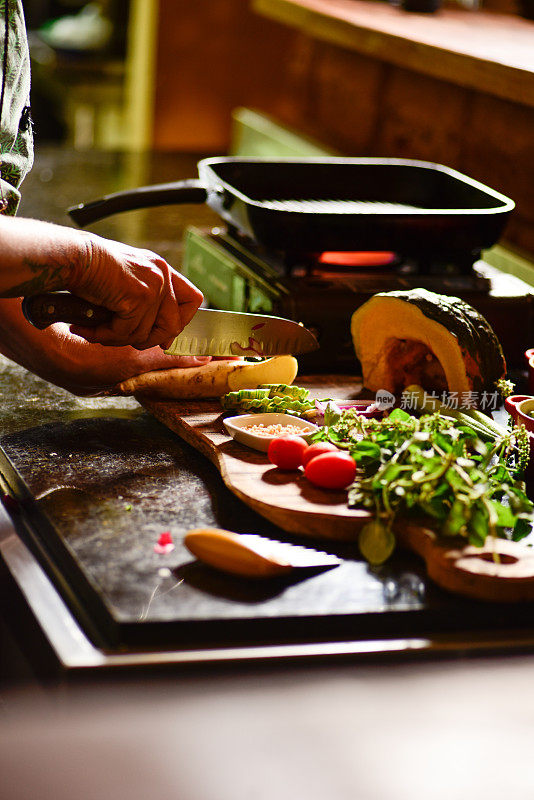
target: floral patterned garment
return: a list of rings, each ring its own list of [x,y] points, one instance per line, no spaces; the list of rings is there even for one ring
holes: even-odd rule
[[[0,89],[1,116],[0,121],[0,213],[15,215],[20,199],[19,186],[33,164],[33,140],[30,110],[30,62],[23,9],[21,0],[0,0],[0,67],[2,78]],[[7,54],[5,53],[6,45],[7,34]]]

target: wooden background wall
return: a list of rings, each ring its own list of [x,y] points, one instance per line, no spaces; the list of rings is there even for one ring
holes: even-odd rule
[[[238,105],[247,105],[270,110],[284,118],[291,114],[292,95],[286,96],[283,86],[287,74],[292,68],[294,32],[251,12],[247,0],[159,0],[159,11],[153,142],[156,149],[180,149],[196,152],[224,153],[228,147],[230,135],[230,114]]]

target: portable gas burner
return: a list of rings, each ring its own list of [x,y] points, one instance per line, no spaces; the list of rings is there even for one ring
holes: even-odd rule
[[[519,369],[523,367],[526,331],[534,331],[534,290],[526,283],[485,263],[480,257],[459,258],[454,261],[425,258],[402,258],[389,251],[328,251],[318,254],[292,254],[273,252],[235,230],[220,228],[207,230],[191,227],[186,231],[182,271],[204,294],[206,303],[212,307],[227,310],[279,315],[299,321],[315,333],[321,346],[315,352],[298,356],[302,374],[327,372],[350,373],[355,372],[355,355],[350,333],[350,318],[356,309],[377,292],[421,288],[461,298],[477,309],[490,322],[501,342],[510,367]]]

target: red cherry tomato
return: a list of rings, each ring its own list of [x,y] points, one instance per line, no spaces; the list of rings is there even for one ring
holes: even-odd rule
[[[290,470],[296,470],[302,463],[303,456],[308,446],[306,442],[303,438],[296,435],[285,435],[287,436],[277,437],[270,442],[267,453],[269,461],[281,469]]]
[[[355,462],[349,454],[344,452],[330,452],[317,456],[309,461],[305,469],[305,474],[309,481],[318,487],[330,489],[343,489],[349,486],[353,482],[356,471],[356,466]]]
[[[311,459],[328,452],[339,452],[339,450],[332,442],[316,442],[308,447],[304,454],[302,465],[303,464],[304,468]]]

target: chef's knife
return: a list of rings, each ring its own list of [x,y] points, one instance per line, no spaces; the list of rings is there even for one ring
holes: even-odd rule
[[[312,351],[318,348],[317,340],[311,332],[300,324],[280,317],[205,309],[201,308],[165,352],[177,355],[205,355],[222,356],[267,357],[279,354],[298,354]],[[96,327],[110,322],[113,312],[65,292],[39,294],[23,298],[22,309],[26,319],[39,329],[43,329],[56,322],[65,322],[86,327]]]

